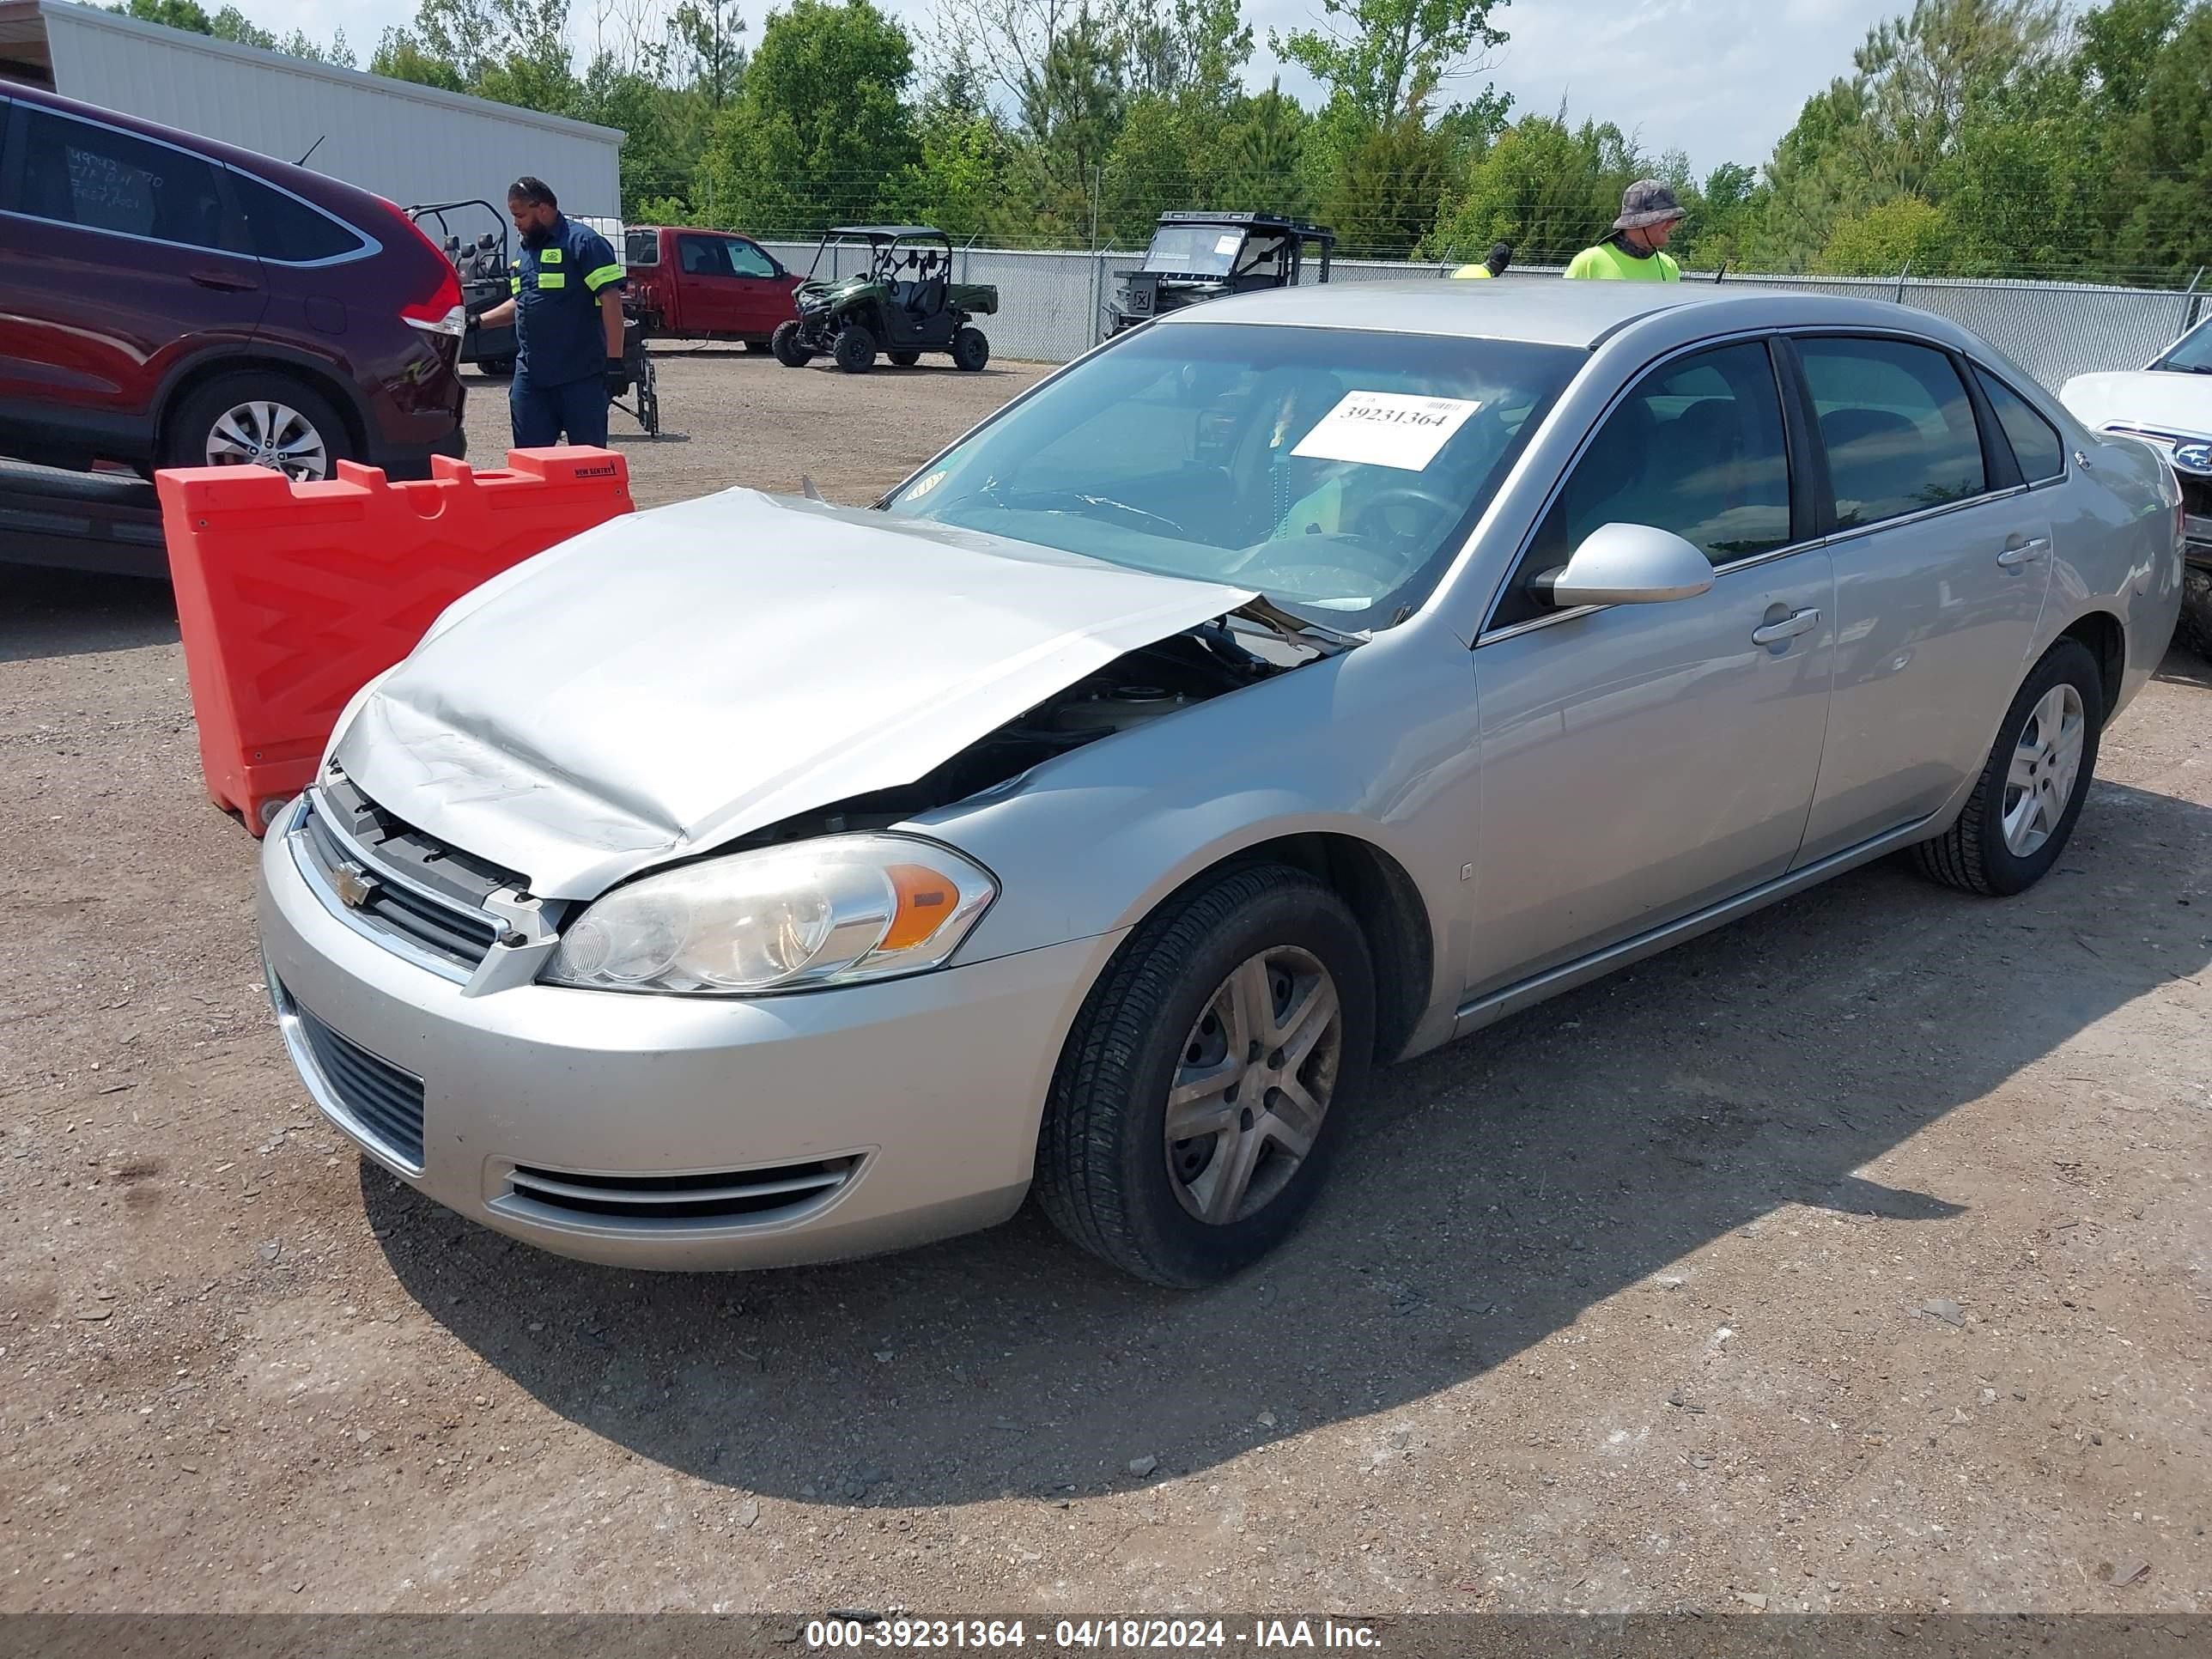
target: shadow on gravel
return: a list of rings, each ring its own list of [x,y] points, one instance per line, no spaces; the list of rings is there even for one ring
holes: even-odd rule
[[[179,637],[174,598],[167,580],[0,564],[0,661],[17,661],[112,652],[175,642]]]
[[[1210,1293],[1175,1295],[1130,1283],[1066,1244],[1030,1208],[1000,1230],[909,1254],[825,1268],[739,1276],[647,1276],[563,1261],[464,1223],[364,1165],[363,1196],[396,1273],[424,1310],[551,1409],[618,1444],[684,1472],[776,1496],[836,1504],[962,1504],[1012,1492],[1064,1498],[1127,1484],[1131,1460],[1154,1456],[1164,1475],[1205,1469],[1264,1441],[1415,1401],[1469,1378],[1570,1327],[1584,1310],[1786,1205],[1840,1210],[1903,1229],[1961,1213],[1943,1194],[1894,1190],[1854,1172],[1957,1106],[1981,1097],[2122,1006],[2212,962],[2212,910],[2180,903],[2194,872],[2212,867],[2212,811],[2162,795],[2100,784],[2065,860],[2032,895],[2004,902],[1934,889],[1894,861],[1856,873],[1379,1078],[1312,1218],[1277,1258]],[[1840,1328],[1892,1317],[1888,1292],[1853,1283],[1832,1289]]]
[[[2212,660],[2176,644],[2167,653],[2156,673],[2156,678],[2169,683],[2212,689]]]

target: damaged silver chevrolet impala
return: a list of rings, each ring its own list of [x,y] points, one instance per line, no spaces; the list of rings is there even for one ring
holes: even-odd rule
[[[601,526],[469,594],[345,711],[316,782],[267,837],[261,914],[270,984],[289,1049],[316,1103],[377,1164],[461,1214],[558,1253],[641,1267],[745,1267],[860,1255],[995,1224],[1032,1193],[1072,1239],[1130,1272],[1170,1285],[1209,1283],[1272,1249],[1310,1207],[1371,1064],[1421,1051],[1859,863],[1906,848],[1936,878],[1988,895],[2021,891],[2058,857],[2086,797],[2102,727],[2146,680],[2172,632],[2180,585],[2177,495],[2148,450],[2091,434],[1978,339],[1933,316],[1816,296],[1618,284],[1430,284],[1294,290],[1218,301],[1134,331],[1034,387],[865,511],[737,490]]]

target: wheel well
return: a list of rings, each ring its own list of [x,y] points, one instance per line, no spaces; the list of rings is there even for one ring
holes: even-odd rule
[[[2099,663],[2105,708],[2108,716],[2119,697],[2125,662],[2125,638],[2124,627],[2117,617],[2104,611],[2089,611],[2075,620],[2060,636],[2078,640],[2087,647]]]
[[[1368,943],[1375,972],[1376,1002],[1376,1052],[1384,1060],[1395,1058],[1407,1043],[1428,1006],[1433,976],[1433,941],[1426,909],[1417,886],[1397,861],[1371,844],[1348,835],[1311,833],[1283,837],[1244,849],[1217,869],[1255,862],[1283,862],[1306,872],[1334,890],[1350,907]]]
[[[172,386],[158,418],[155,440],[156,457],[166,452],[170,422],[186,399],[207,382],[224,375],[244,373],[274,374],[298,380],[317,392],[331,404],[346,427],[355,454],[368,453],[368,433],[354,393],[328,374],[283,359],[247,356],[218,356],[190,368]]]

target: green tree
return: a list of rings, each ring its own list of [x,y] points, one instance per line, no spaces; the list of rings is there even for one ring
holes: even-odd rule
[[[1474,258],[1498,240],[1513,245],[1516,264],[1560,265],[1608,233],[1626,185],[1657,169],[1613,125],[1586,119],[1577,127],[1569,125],[1564,108],[1557,116],[1527,116],[1500,134],[1468,178],[1462,192],[1424,250],[1438,258]]]
[[[410,32],[401,27],[386,27],[372,56],[369,66],[370,73],[457,93],[465,90],[465,79],[453,64],[428,49]]]
[[[742,80],[747,55],[740,42],[746,27],[734,0],[684,0],[672,15],[672,28],[680,46],[690,62],[692,83],[712,111],[718,112],[737,93]]]
[[[1505,0],[1323,0],[1321,27],[1270,35],[1270,45],[1279,55],[1307,69],[1334,96],[1346,96],[1372,131],[1393,127],[1418,104],[1425,107],[1439,87],[1463,70],[1470,54],[1496,46],[1509,38],[1490,23],[1490,13]]]
[[[2136,92],[2134,106],[2116,126],[2111,153],[2115,176],[2136,182],[2136,193],[2116,223],[2111,251],[2112,263],[2134,271],[2160,270],[2178,276],[2212,263],[2212,4],[2199,1],[2165,40]]]
[[[112,4],[107,9],[141,21],[204,35],[214,35],[213,19],[196,0],[127,0],[126,3]]]
[[[911,41],[902,27],[866,0],[795,0],[788,11],[769,13],[738,99],[717,118],[702,165],[716,222],[762,234],[807,229],[869,216],[918,156],[909,112],[902,100],[914,65]]]
[[[1218,133],[1209,174],[1217,182],[1221,199],[1261,210],[1298,216],[1310,209],[1301,165],[1305,141],[1313,120],[1293,99],[1282,93],[1279,78],[1264,93],[1239,100]]]
[[[1954,233],[1943,209],[1918,197],[1901,194],[1839,221],[1832,229],[1813,266],[1825,274],[1851,276],[1885,276],[1900,273],[1908,265],[1922,272],[1948,268]]]

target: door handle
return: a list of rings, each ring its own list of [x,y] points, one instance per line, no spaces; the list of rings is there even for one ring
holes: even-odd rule
[[[215,290],[237,292],[251,290],[258,285],[254,279],[234,272],[218,270],[202,269],[189,272],[190,279],[198,285]]]
[[[2050,542],[2048,537],[2038,537],[2025,540],[2016,546],[2008,547],[1997,556],[1997,564],[2007,568],[2015,568],[2035,562],[2050,550]]]
[[[1755,629],[1751,636],[1753,642],[1762,647],[1776,644],[1809,631],[1818,625],[1822,613],[1817,607],[1796,611],[1788,617]]]

